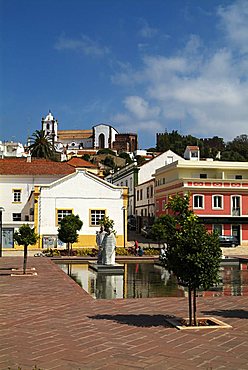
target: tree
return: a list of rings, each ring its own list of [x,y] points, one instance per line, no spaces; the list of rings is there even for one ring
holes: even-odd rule
[[[124,159],[126,160],[126,164],[131,164],[133,162],[132,159],[131,159],[129,154],[125,152],[121,152],[119,155],[119,157]]]
[[[28,148],[30,150],[31,154],[32,157],[49,159],[51,160],[55,160],[56,152],[54,147],[51,141],[51,137],[42,130],[36,130],[34,134],[32,135],[31,139],[31,143]]]
[[[98,150],[97,155],[104,154],[109,154],[115,156],[116,156],[116,153],[112,150],[108,148],[106,148]]]
[[[58,229],[58,238],[63,242],[67,244],[68,256],[70,255],[70,245],[78,241],[78,235],[77,231],[79,231],[82,227],[83,223],[80,219],[78,215],[74,215],[72,214],[65,217],[61,220],[60,225]]]
[[[188,288],[189,320],[189,325],[197,325],[196,308],[196,297],[197,289],[207,290],[218,282],[219,278],[219,267],[221,255],[221,250],[217,233],[209,233],[203,224],[201,224],[198,217],[193,211],[189,209],[189,203],[190,195],[181,196],[176,195],[170,198],[166,206],[169,213],[157,219],[151,232],[156,233],[156,228],[159,229],[159,237],[164,237],[167,243],[167,248],[165,260],[165,265],[169,271],[174,273],[177,277],[179,284]]]
[[[31,227],[27,224],[23,224],[19,229],[19,230],[14,233],[14,238],[15,242],[19,245],[23,245],[24,247],[24,251],[23,270],[23,274],[27,273],[26,272],[27,258],[27,249],[29,245],[35,245],[38,239],[38,235],[35,233],[34,228],[29,228]]]

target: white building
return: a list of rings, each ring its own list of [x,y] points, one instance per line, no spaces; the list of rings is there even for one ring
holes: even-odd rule
[[[57,238],[57,231],[59,220],[69,213],[78,214],[84,223],[77,246],[95,246],[95,234],[99,227],[99,218],[106,214],[115,221],[115,229],[117,233],[117,245],[123,245],[126,225],[123,216],[123,207],[126,207],[127,190],[112,185],[94,175],[82,170],[75,171],[75,168],[65,163],[48,161],[41,159],[34,159],[30,160],[13,158],[14,159],[0,159],[0,205],[4,210],[3,215],[3,248],[19,248],[13,244],[13,232],[25,223],[35,228],[40,237],[39,242],[36,247],[59,246]]]
[[[0,158],[5,158],[22,157],[27,155],[25,152],[24,145],[18,142],[9,141],[11,142],[6,141],[2,142],[1,140],[0,142]]]
[[[136,200],[135,187],[148,181],[152,179],[156,169],[157,169],[178,160],[184,160],[183,158],[172,151],[170,150],[165,152],[139,166],[137,165],[137,161],[131,164],[110,175],[106,176],[106,180],[118,186],[128,186],[128,215],[136,215]]]
[[[101,179],[89,172],[82,170],[77,170],[76,172],[60,179],[53,183],[48,185],[43,185],[36,188],[36,194],[38,201],[38,210],[39,218],[36,225],[38,233],[42,238],[42,245],[46,244],[47,239],[54,239],[56,246],[57,240],[57,230],[61,219],[65,216],[71,214],[79,215],[83,223],[83,227],[79,232],[79,238],[76,247],[90,247],[95,246],[96,238],[96,233],[99,229],[99,221],[102,217],[107,216],[114,220],[114,228],[116,232],[117,245],[123,245],[123,207],[125,204],[125,193],[126,189],[114,186]]]

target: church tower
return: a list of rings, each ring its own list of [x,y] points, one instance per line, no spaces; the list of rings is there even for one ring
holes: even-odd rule
[[[57,141],[58,137],[57,138],[58,132],[58,121],[56,120],[55,119],[50,110],[49,111],[49,112],[45,118],[42,118],[42,130],[48,135],[52,138],[53,143],[55,143]]]

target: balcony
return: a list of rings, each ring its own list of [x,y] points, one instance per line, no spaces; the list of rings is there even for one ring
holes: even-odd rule
[[[232,216],[240,216],[240,207],[235,207],[237,208],[232,208]]]

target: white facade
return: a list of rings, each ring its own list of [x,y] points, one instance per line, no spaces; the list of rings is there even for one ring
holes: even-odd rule
[[[16,142],[11,141],[9,142],[4,142],[0,141],[0,158],[1,158],[20,157],[25,156],[25,152],[23,144]]]
[[[144,183],[137,185],[135,189],[136,193],[136,204],[135,211],[137,216],[145,217],[149,218],[154,216],[155,214],[154,192],[155,188],[155,180],[154,178]]]
[[[137,161],[121,169],[113,174],[107,175],[106,180],[116,185],[121,186],[128,186],[128,215],[135,215],[136,211],[136,205],[135,188],[136,186],[151,180],[156,170],[159,168],[179,160],[185,161],[182,157],[170,150],[168,150],[149,161],[140,166],[137,166]]]
[[[11,176],[0,176],[0,194],[5,195],[1,197],[1,206],[5,210],[2,212],[3,234],[3,248],[14,248],[13,239],[13,234],[23,223],[28,224],[32,227],[34,227],[34,207],[33,200],[31,196],[34,190],[35,184],[48,184],[62,176],[21,176],[15,175]]]
[[[138,176],[138,183],[141,184],[151,179],[153,174],[155,173],[155,170],[178,160],[183,160],[183,158],[172,151],[170,150],[169,150],[159,155],[153,159],[140,166],[140,168]]]
[[[70,211],[74,214],[79,216],[83,223],[83,226],[79,233],[79,238],[77,246],[86,246],[91,247],[96,245],[96,231],[99,231],[99,223],[96,224],[92,223],[92,216],[96,212],[103,212],[112,219],[114,220],[114,228],[116,232],[117,245],[123,245],[123,216],[124,194],[124,189],[119,187],[114,186],[83,170],[76,170],[78,171],[61,179],[49,185],[39,187],[39,202],[38,206],[39,210],[38,232],[43,238],[52,237],[56,237],[58,226],[58,215],[62,210]]]
[[[115,141],[115,137],[118,132],[111,126],[103,124],[100,124],[93,127],[94,145],[94,147],[99,148],[111,148],[114,141]]]
[[[42,119],[42,129],[45,133],[46,134],[53,137],[53,141],[55,142],[57,141],[58,127],[58,121],[56,120],[55,119],[51,112],[49,110],[49,112],[45,118],[46,119]]]

